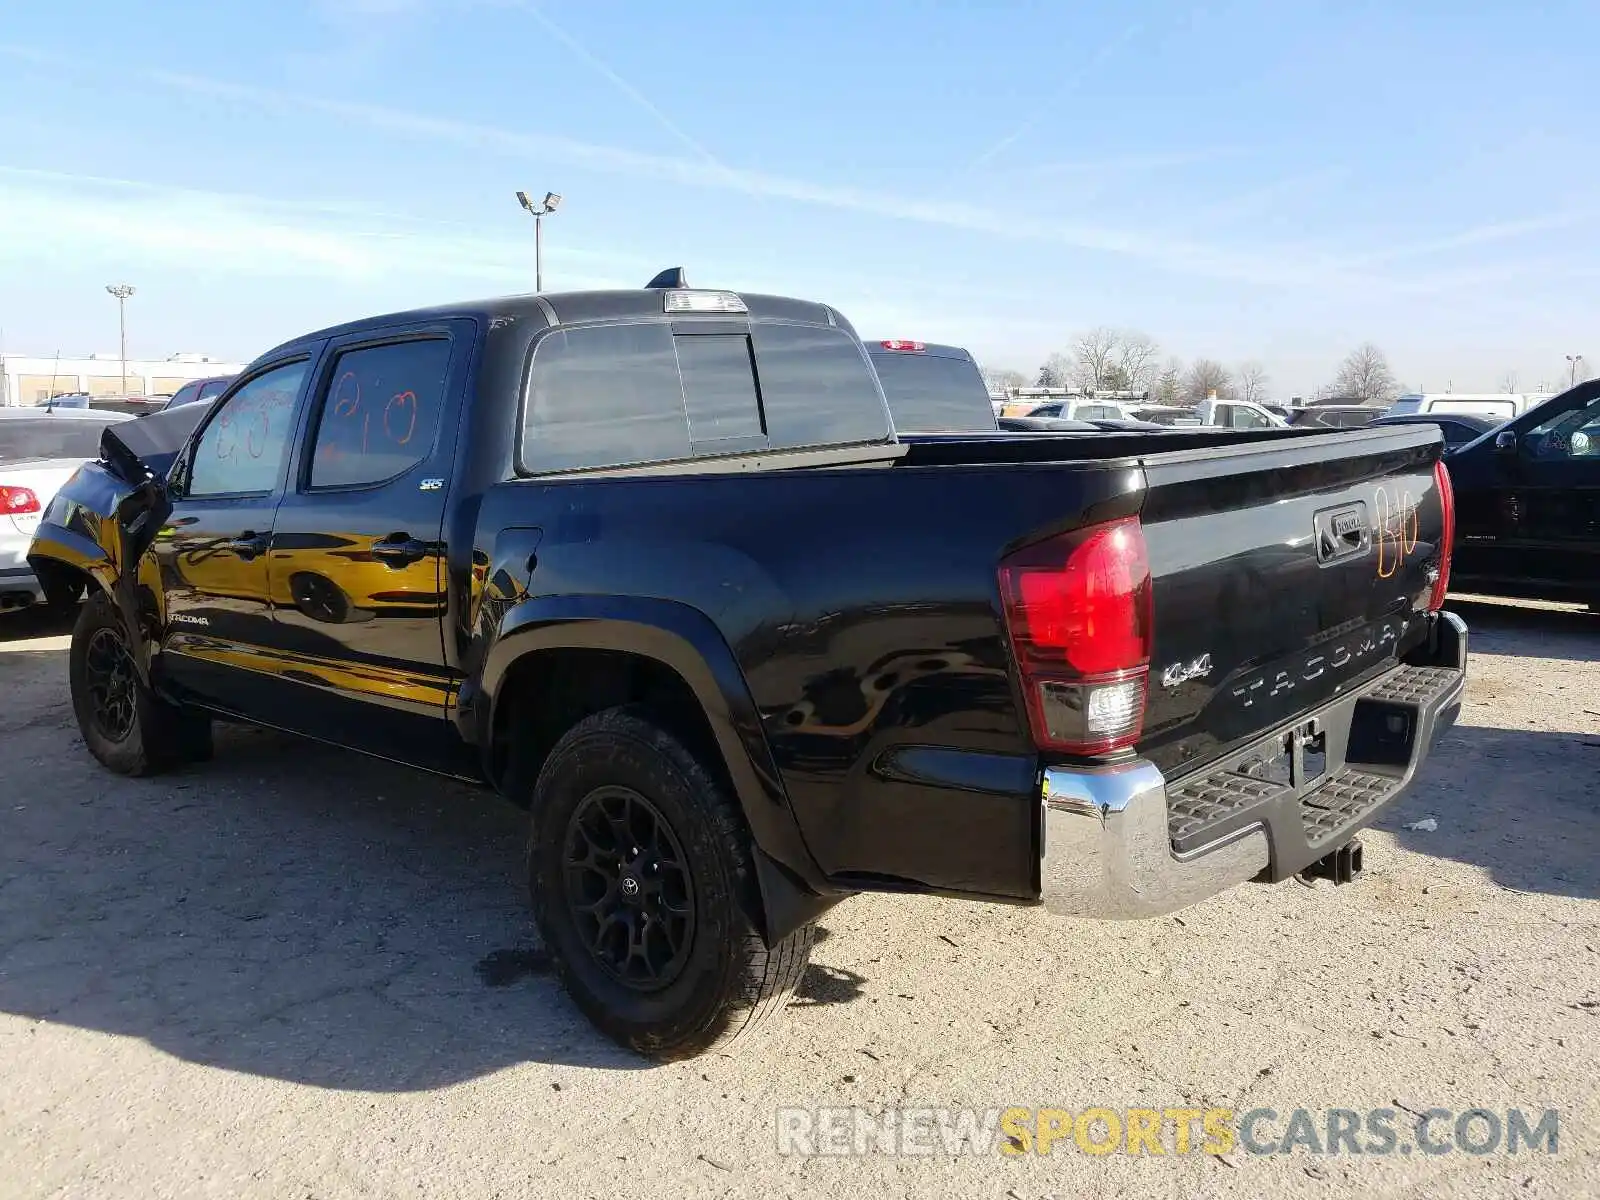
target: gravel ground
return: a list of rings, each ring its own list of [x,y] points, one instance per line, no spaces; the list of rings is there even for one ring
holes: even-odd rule
[[[1355,886],[1243,887],[1173,918],[1127,925],[1068,922],[1031,909],[867,896],[833,910],[797,1002],[739,1053],[653,1069],[593,1035],[548,976],[527,916],[520,870],[521,815],[490,796],[268,732],[226,730],[215,762],[155,781],[125,781],[98,769],[78,743],[66,696],[65,629],[23,614],[0,624],[0,1197],[739,1196],[1185,1197],[1338,1195],[1568,1197],[1596,1193],[1600,1147],[1600,618],[1547,606],[1460,603],[1475,639],[1466,709],[1412,793],[1366,841],[1368,874]],[[1052,1154],[810,1157],[778,1153],[775,1110],[822,1106],[1273,1108],[1286,1120],[1293,1110],[1397,1108],[1401,1144],[1427,1108],[1561,1110],[1557,1153],[1338,1155],[1084,1155],[1067,1138]]]

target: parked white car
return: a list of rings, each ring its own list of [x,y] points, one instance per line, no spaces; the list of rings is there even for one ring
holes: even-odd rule
[[[1283,427],[1287,424],[1281,417],[1256,403],[1248,401],[1207,399],[1191,406],[1162,405],[1156,404],[1137,406],[1131,411],[1134,418],[1165,425],[1219,427],[1242,429],[1262,429]]]
[[[1388,415],[1404,415],[1433,413],[1454,415],[1459,414],[1489,417],[1502,422],[1516,418],[1550,397],[1551,393],[1430,393],[1414,393],[1400,396],[1388,410]]]
[[[42,513],[61,487],[85,461],[97,458],[101,431],[111,424],[137,419],[129,414],[83,408],[8,408],[0,408],[0,612],[45,602],[44,592],[25,558]]]

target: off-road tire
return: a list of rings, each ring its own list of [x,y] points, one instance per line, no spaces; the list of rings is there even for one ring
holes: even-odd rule
[[[739,1038],[788,1001],[806,968],[816,929],[810,923],[769,949],[751,918],[756,886],[749,833],[733,799],[683,743],[651,721],[647,710],[632,706],[604,711],[579,722],[560,739],[542,766],[531,797],[528,871],[536,920],[564,987],[591,1022],[614,1041],[656,1060],[669,1061],[692,1057]],[[639,794],[660,814],[681,847],[692,887],[694,926],[681,972],[658,992],[636,991],[607,972],[585,943],[565,885],[564,864],[572,815],[597,789],[621,787]]]
[[[207,714],[174,706],[155,696],[133,676],[131,684],[132,720],[120,737],[107,732],[91,698],[89,661],[92,643],[101,638],[101,646],[118,641],[126,652],[127,640],[123,622],[109,595],[95,589],[82,605],[73,631],[69,657],[69,678],[73,707],[82,738],[91,754],[108,769],[127,776],[149,776],[185,763],[211,757],[211,722]]]

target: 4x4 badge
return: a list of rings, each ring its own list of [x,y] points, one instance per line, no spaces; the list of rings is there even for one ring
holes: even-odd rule
[[[1168,665],[1162,672],[1161,681],[1164,687],[1171,688],[1190,680],[1202,678],[1209,674],[1212,668],[1211,655],[1207,652],[1186,663],[1181,662]]]

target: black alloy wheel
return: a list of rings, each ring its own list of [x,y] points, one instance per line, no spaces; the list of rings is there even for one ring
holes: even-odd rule
[[[84,678],[88,694],[91,718],[100,734],[110,742],[119,743],[126,741],[132,732],[137,718],[136,703],[136,682],[133,665],[124,637],[117,628],[106,626],[95,630],[88,641],[84,659]]]
[[[567,823],[564,860],[565,899],[588,955],[610,976],[635,992],[656,992],[678,979],[690,955],[695,932],[695,892],[679,840],[661,811],[640,793],[622,786],[603,786],[589,793],[575,808]]]

